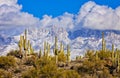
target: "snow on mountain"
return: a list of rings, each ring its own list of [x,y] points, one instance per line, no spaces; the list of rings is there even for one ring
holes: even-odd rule
[[[71,57],[74,58],[76,57],[74,56],[82,55],[86,52],[85,51],[89,49],[94,50],[101,49],[101,41],[102,41],[101,37],[101,33],[104,32],[105,34],[105,39],[107,43],[107,48],[111,49],[111,45],[114,44],[115,44],[115,47],[118,48],[120,47],[120,31],[104,30],[99,30],[83,29],[77,30],[73,32],[67,32],[64,28],[55,26],[49,26],[46,28],[29,28],[28,31],[28,38],[31,42],[33,47],[34,47],[35,51],[37,51],[41,48],[43,51],[43,47],[44,41],[49,42],[47,43],[51,44],[51,50],[54,46],[54,37],[57,36],[58,38],[58,43],[59,45],[61,41],[65,46],[68,44],[72,45],[71,46]],[[10,50],[14,49],[18,49],[17,42],[18,44],[19,38],[20,35],[16,35],[9,37],[4,36],[0,35],[0,53],[1,51],[0,55],[6,55]],[[25,33],[21,33],[22,36]],[[66,46],[65,49],[66,51]],[[51,51],[52,53],[52,50]]]

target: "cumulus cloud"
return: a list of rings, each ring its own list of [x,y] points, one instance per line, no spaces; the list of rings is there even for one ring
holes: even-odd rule
[[[43,26],[55,25],[59,27],[62,27],[69,31],[69,30],[73,31],[83,28],[97,29],[102,30],[120,30],[120,7],[119,7],[115,9],[111,9],[113,8],[103,5],[99,5],[92,1],[88,1],[90,2],[85,3],[80,9],[78,13],[79,14],[72,15],[74,14],[67,13],[67,12],[60,16],[53,18],[51,17],[53,16],[46,16],[48,15],[43,16],[43,18],[44,19],[40,20],[40,25]]]
[[[63,15],[53,18],[51,17],[53,16],[44,15],[42,20],[40,20],[40,24],[43,28],[44,27],[52,25],[55,26],[62,27],[68,30],[73,29],[74,25],[74,18],[73,20],[74,16],[74,15],[66,12],[66,13],[63,14]]]
[[[98,5],[94,2],[90,1],[91,2],[86,2],[88,3],[84,4],[80,10],[79,15],[78,13],[76,21],[77,27],[76,25],[75,29],[80,27],[80,25],[83,25],[81,26],[85,28],[98,29],[105,30],[109,29],[114,30],[120,30],[120,7],[119,7],[115,9],[113,9],[107,6],[104,6]]]
[[[39,25],[39,19],[34,17],[34,16],[25,12],[21,12],[22,6],[23,5],[18,5],[17,2],[17,0],[0,0],[0,29],[5,29],[13,27],[22,26],[26,27],[27,26],[35,26]]]
[[[45,27],[53,25],[56,26],[65,28],[67,31],[71,30],[77,30],[81,28],[87,28],[96,29],[105,30],[109,29],[114,30],[120,30],[120,7],[113,9],[107,6],[99,5],[92,1],[90,1],[84,4],[80,9],[78,13],[79,14],[72,14],[65,12],[63,15],[56,17],[53,18],[52,16],[44,15],[42,19],[40,21],[40,19],[33,16],[33,15],[26,12],[21,12],[22,6],[17,4],[17,0],[0,0],[0,29],[5,29],[13,27]]]

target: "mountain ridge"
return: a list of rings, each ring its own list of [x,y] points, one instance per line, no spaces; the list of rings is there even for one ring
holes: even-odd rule
[[[57,36],[58,38],[59,43],[58,41],[58,43],[59,45],[61,41],[65,46],[68,44],[72,45],[71,46],[71,50],[72,56],[70,57],[74,58],[74,56],[81,55],[83,55],[87,49],[96,50],[101,49],[101,33],[104,32],[105,34],[105,38],[107,45],[106,45],[108,49],[111,49],[112,44],[115,44],[115,48],[119,48],[120,44],[120,31],[114,30],[98,30],[86,29],[84,28],[80,30],[77,30],[73,32],[69,32],[64,29],[65,28],[59,27],[51,26],[48,28],[36,28],[28,29],[28,38],[31,42],[33,47],[34,47],[35,51],[37,51],[41,48],[43,51],[43,45],[44,41],[47,41],[50,45],[51,43],[51,49],[53,48],[54,44],[54,37]],[[9,51],[11,49],[18,49],[18,48],[17,44],[19,40],[19,36],[24,34],[22,32],[20,35],[16,35],[11,37],[8,37],[0,36],[0,44],[1,42],[0,49],[1,55],[6,55]],[[66,47],[65,48],[66,50]]]

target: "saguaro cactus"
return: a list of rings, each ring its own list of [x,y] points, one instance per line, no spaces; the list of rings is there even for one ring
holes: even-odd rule
[[[30,48],[30,54],[33,54],[34,52],[34,50],[31,44],[30,45],[29,50]]]
[[[119,72],[120,70],[120,60],[119,62],[120,58],[119,60],[120,55],[118,54],[117,62],[118,68],[117,72]]]
[[[40,48],[39,55],[38,57],[41,58],[42,56],[42,52]]]
[[[28,50],[27,41],[27,30],[25,30],[24,35],[24,45],[25,57],[27,56],[27,48]]]
[[[24,53],[25,59],[27,55],[28,54],[32,54],[34,51],[34,49],[33,49],[31,44],[29,39],[28,41],[27,38],[27,30],[25,30],[24,35],[25,36],[20,36],[20,39],[18,45],[20,50],[20,54],[22,54],[22,50]]]
[[[98,56],[98,51],[96,51],[95,56],[95,57],[97,61],[99,57]]]
[[[46,56],[46,50],[47,52],[46,46],[46,42],[44,42],[44,56]]]
[[[22,54],[23,42],[22,36],[20,36],[20,39],[18,43],[19,48],[20,52],[21,56]]]
[[[71,46],[67,45],[67,65],[70,61],[70,47]]]
[[[55,48],[53,50],[55,56],[56,64],[58,63],[58,53],[59,53],[58,49],[57,40],[57,36],[55,36]]]
[[[60,46],[60,52],[64,52],[64,47],[61,41]]]
[[[60,48],[58,56],[58,61],[61,62],[66,62],[66,57],[64,53],[64,47],[61,41],[60,46]]]
[[[113,63],[115,58],[114,57],[114,44],[112,44],[112,61]]]
[[[102,51],[105,52],[106,48],[106,42],[104,38],[104,32],[102,32]]]
[[[47,58],[49,56],[50,50],[50,45],[51,44],[47,43]]]

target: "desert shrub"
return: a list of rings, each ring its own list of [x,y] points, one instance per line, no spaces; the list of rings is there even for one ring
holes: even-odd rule
[[[111,52],[107,51],[106,52],[102,51],[101,50],[98,54],[98,55],[100,58],[101,59],[105,59],[111,57]]]
[[[69,70],[59,69],[54,77],[51,78],[80,78],[82,77],[78,74],[79,73],[74,70]]]
[[[22,70],[17,68],[17,69],[14,70],[14,73],[21,73],[22,71]]]
[[[47,57],[43,57],[39,59],[36,61],[36,64],[39,69],[40,68],[46,65],[52,65],[50,64],[55,65],[56,64],[53,58],[51,57],[45,58]],[[52,61],[52,59],[53,59],[53,60]]]
[[[114,77],[110,74],[108,69],[106,68],[104,68],[101,73],[97,74],[98,78],[112,78]]]
[[[28,69],[28,70],[22,73],[22,78],[39,78],[39,74],[40,75],[38,70],[37,70],[34,68],[30,69]]]
[[[41,73],[43,77],[48,78],[53,78],[57,73],[57,66],[56,65],[48,64],[46,65],[45,66],[41,68],[40,73]]]
[[[12,78],[12,74],[11,73],[4,70],[0,69],[0,78]]]
[[[24,65],[25,64],[26,65],[33,66],[31,65],[35,66],[36,57],[33,56],[31,57],[26,58]]]
[[[61,62],[66,62],[66,57],[64,53],[65,52],[62,52],[58,54],[58,61]]]
[[[76,71],[72,70],[66,70],[64,74],[63,72],[64,76],[64,78],[80,78],[80,76]]]
[[[89,58],[89,59],[93,57],[94,55],[94,51],[90,50],[87,50],[86,54],[85,52],[85,57]]]
[[[0,68],[5,69],[7,69],[11,67],[14,67],[16,62],[14,58],[15,57],[9,56],[1,56],[0,59]]]
[[[12,50],[6,55],[8,56],[12,56],[22,59],[23,55],[21,54],[20,53],[18,50]]]

